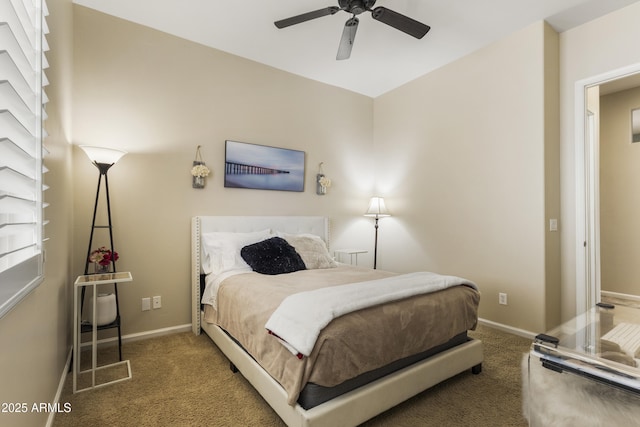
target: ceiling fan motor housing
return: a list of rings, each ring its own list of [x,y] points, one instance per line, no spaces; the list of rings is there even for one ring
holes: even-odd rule
[[[346,11],[355,15],[358,15],[372,8],[376,1],[377,0],[339,0],[339,4],[340,8]]]

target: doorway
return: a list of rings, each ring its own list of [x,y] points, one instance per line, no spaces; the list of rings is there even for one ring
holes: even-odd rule
[[[576,141],[575,160],[576,176],[576,315],[583,312],[602,300],[601,229],[600,206],[600,96],[640,86],[640,64],[635,65],[577,82],[575,87],[576,125],[575,129]]]

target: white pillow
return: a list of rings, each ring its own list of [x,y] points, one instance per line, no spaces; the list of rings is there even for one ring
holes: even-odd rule
[[[227,271],[246,268],[250,269],[249,265],[243,260],[240,254],[241,249],[247,245],[259,242],[271,236],[271,231],[268,229],[262,231],[245,233],[223,232],[202,233],[201,242],[207,258],[201,265],[205,274],[213,274],[217,275]]]
[[[285,239],[290,245],[294,247],[304,262],[307,269],[315,269],[332,268],[337,267],[337,263],[333,259],[328,252],[325,242],[319,236],[312,234],[289,234],[277,231],[276,235]]]

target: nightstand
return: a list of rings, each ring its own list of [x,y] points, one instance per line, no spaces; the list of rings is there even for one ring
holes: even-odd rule
[[[97,325],[97,285],[114,284],[132,281],[132,276],[130,272],[118,272],[116,273],[93,274],[78,276],[74,284],[74,335],[73,358],[73,393],[84,391],[131,379],[131,369],[129,361],[127,360],[105,365],[97,366],[97,330],[102,329],[119,326],[120,319],[118,312],[116,319],[112,324],[100,326]],[[93,287],[92,292],[92,319],[90,325],[82,325],[82,311],[79,307],[82,302],[78,294],[86,287]],[[81,371],[81,337],[83,332],[92,332],[91,345],[91,368]],[[126,366],[127,374],[125,377],[104,382],[97,384],[96,379],[96,372],[105,369],[120,366]],[[78,390],[78,377],[82,374],[91,374],[91,385]]]
[[[341,261],[341,255],[349,255],[350,257],[350,264],[353,265],[354,263],[354,258],[355,260],[355,265],[358,265],[358,254],[366,253],[368,252],[367,250],[359,249],[339,249],[334,251],[334,255],[337,254],[336,258],[340,261]]]

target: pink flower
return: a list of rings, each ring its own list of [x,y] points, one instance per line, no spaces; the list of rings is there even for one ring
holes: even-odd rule
[[[112,261],[116,261],[120,258],[117,252],[113,252],[109,249],[103,246],[91,252],[88,261],[90,262],[97,263],[104,266],[109,265]]]

